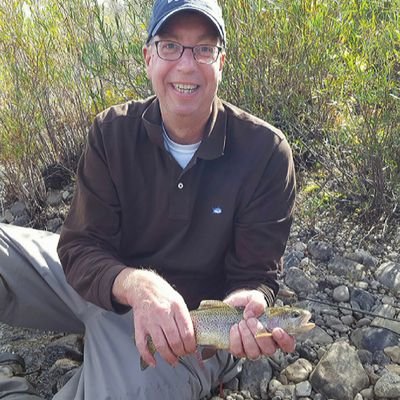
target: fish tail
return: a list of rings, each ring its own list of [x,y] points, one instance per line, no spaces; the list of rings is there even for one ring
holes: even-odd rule
[[[154,356],[156,349],[154,345],[150,336],[147,336],[147,346],[151,354]],[[140,367],[141,371],[145,371],[149,366],[145,360],[140,355]],[[133,340],[136,346],[136,344],[135,339],[133,335]]]
[[[144,360],[141,356],[140,358],[140,365],[141,371],[145,371],[148,367],[149,366]]]

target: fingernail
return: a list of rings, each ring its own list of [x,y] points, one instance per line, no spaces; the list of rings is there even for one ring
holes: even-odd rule
[[[274,332],[274,338],[278,340],[281,340],[283,338],[283,334],[282,330],[278,329],[277,328]]]

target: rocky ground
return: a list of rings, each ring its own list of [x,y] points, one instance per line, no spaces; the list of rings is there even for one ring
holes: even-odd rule
[[[296,352],[291,354],[278,353],[272,357],[245,363],[242,374],[224,387],[224,398],[228,400],[260,399],[339,400],[400,399],[400,258],[400,228],[384,221],[368,231],[343,216],[326,214],[321,216],[313,228],[306,227],[299,221],[295,222],[285,256],[285,266],[280,278],[281,290],[276,304],[291,304],[310,309],[317,327],[310,332],[297,337]],[[27,366],[28,377],[45,399],[49,399],[67,380],[82,361],[82,337],[73,335],[37,332],[0,325],[0,351],[14,351],[24,356]],[[45,229],[55,232],[60,229],[72,192],[71,187],[60,191],[50,191],[48,199],[49,211]],[[23,203],[15,203],[9,208],[1,211],[0,222],[28,225],[30,220]],[[219,400],[220,396],[214,395],[211,400]]]

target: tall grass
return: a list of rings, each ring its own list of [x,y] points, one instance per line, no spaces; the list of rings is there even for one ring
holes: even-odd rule
[[[289,136],[300,169],[316,168],[332,189],[333,195],[369,215],[380,216],[393,214],[400,197],[400,39],[400,0],[221,0],[228,32],[227,61],[220,96],[277,125]],[[132,98],[141,98],[151,93],[143,68],[142,47],[146,37],[145,28],[151,2],[143,0],[98,2],[94,0],[9,0],[0,4],[0,160],[8,193],[28,201],[34,211],[42,206],[45,196],[49,166],[59,166],[68,174],[72,174],[88,127],[94,115],[107,106]]]

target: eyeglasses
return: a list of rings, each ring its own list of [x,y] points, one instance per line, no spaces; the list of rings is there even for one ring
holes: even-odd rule
[[[175,61],[181,58],[183,53],[185,49],[191,49],[194,58],[198,63],[203,64],[212,64],[217,60],[219,55],[223,49],[222,47],[213,45],[202,44],[194,46],[184,46],[178,42],[167,40],[160,40],[154,42],[156,46],[158,56],[162,59],[168,61]]]

